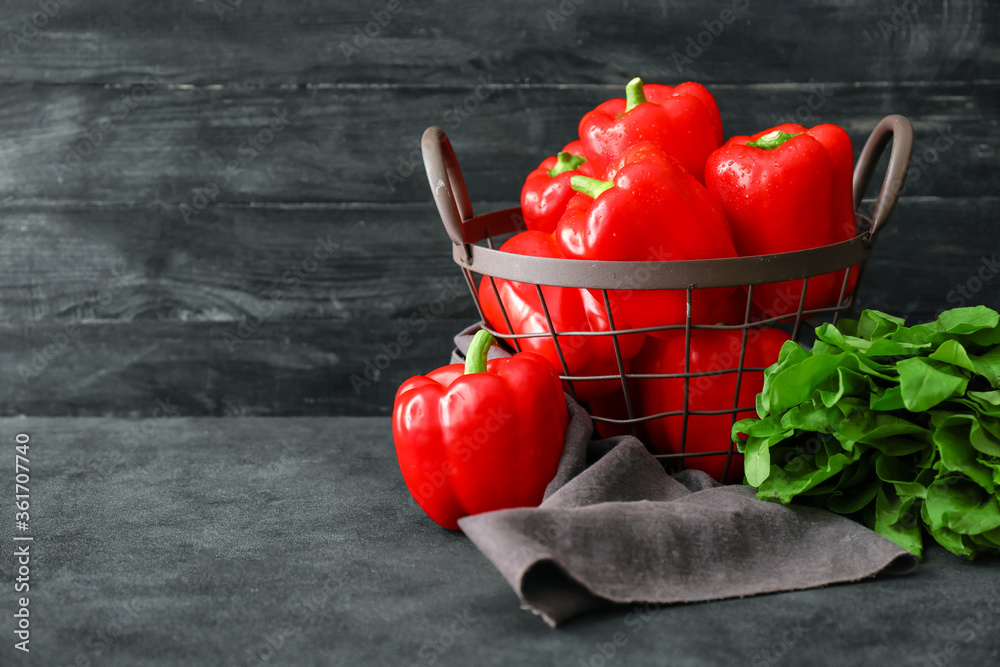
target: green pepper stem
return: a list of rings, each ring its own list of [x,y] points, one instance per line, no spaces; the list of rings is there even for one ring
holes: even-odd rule
[[[626,113],[638,105],[647,102],[643,89],[643,82],[640,77],[636,77],[629,82],[626,86]]]
[[[578,175],[575,175],[570,178],[571,185],[574,190],[585,194],[595,199],[602,193],[614,186],[613,181],[603,181],[595,178]]]
[[[582,164],[586,162],[586,158],[564,151],[558,153],[556,165],[547,173],[550,178],[554,178],[564,172],[578,169]]]
[[[779,130],[775,130],[762,136],[756,141],[747,143],[748,146],[755,147],[767,150],[772,150],[780,146],[790,139],[803,133],[791,134]]]
[[[480,329],[475,335],[470,345],[466,354],[465,367],[464,373],[467,374],[487,372],[487,357],[489,349],[498,342],[489,332]]]

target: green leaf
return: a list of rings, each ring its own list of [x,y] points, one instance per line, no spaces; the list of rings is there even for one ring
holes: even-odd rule
[[[976,554],[976,546],[969,537],[958,534],[944,526],[931,521],[928,516],[926,502],[921,507],[921,517],[928,532],[935,541],[956,555],[963,556],[971,560]]]
[[[996,328],[1000,318],[997,312],[984,306],[958,308],[942,312],[937,320],[933,322],[914,326],[908,329],[902,328],[891,336],[894,341],[910,343],[930,343],[938,345],[949,339],[975,334],[983,330]]]
[[[927,468],[921,468],[915,464],[912,455],[903,457],[880,454],[876,459],[875,467],[878,478],[889,485],[901,496],[920,498],[926,497],[927,487],[933,480],[935,472]]]
[[[973,395],[984,393],[990,394],[994,392],[981,392],[967,391],[966,398],[956,398],[950,399],[946,406],[956,411],[960,411],[958,406],[964,406],[968,412],[995,419],[1000,417],[1000,406],[990,405],[989,400],[978,399]]]
[[[809,400],[816,388],[824,382],[828,376],[835,373],[844,355],[823,355],[809,357],[774,373],[769,388],[768,408],[770,412],[781,412]]]
[[[988,469],[992,471],[993,476],[994,488],[1000,487],[1000,459],[991,459],[988,458],[984,459],[980,459],[979,463]]]
[[[902,398],[901,387],[897,385],[886,389],[883,391],[872,392],[870,399],[870,406],[871,410],[886,411],[904,410],[905,406]]]
[[[986,378],[992,388],[1000,388],[1000,344],[984,354],[972,357],[971,362],[976,373]]]
[[[1000,457],[1000,424],[997,420],[982,416],[972,425],[970,432],[970,444],[978,451],[989,456],[996,457]]]
[[[918,357],[900,360],[897,364],[899,373],[902,396],[905,407],[909,410],[917,412],[928,410],[946,399],[963,394],[968,384],[969,378],[960,370],[952,366]]]
[[[875,516],[873,529],[880,534],[920,558],[922,554],[922,540],[918,512],[915,506],[915,498],[902,498],[890,489],[883,487],[877,494],[875,502]]]
[[[770,473],[770,447],[767,439],[749,438],[745,444],[744,451],[744,470],[746,482],[749,486],[759,487],[768,477]]]
[[[871,341],[853,336],[847,335],[830,323],[825,323],[816,328],[815,334],[817,338],[831,346],[843,351],[865,351],[872,345]]]
[[[847,335],[856,336],[861,336],[858,332],[858,321],[845,318],[843,318],[838,321],[837,328]]]
[[[924,448],[931,441],[932,432],[900,415],[873,411],[862,405],[842,401],[831,410],[830,415],[841,413],[842,418],[831,417],[833,435],[843,442],[849,441],[862,442],[877,447],[886,453],[897,455],[909,454]]]
[[[857,449],[847,453],[840,450],[835,440],[827,440],[813,453],[806,452],[791,458],[783,469],[772,461],[768,477],[758,488],[758,498],[775,500],[787,504],[796,496],[813,488],[840,472],[860,457],[863,450]]]
[[[861,356],[855,353],[846,354],[843,360],[843,365],[850,369],[890,383],[898,383],[898,372],[893,364],[880,363],[868,357]]]
[[[810,401],[800,405],[792,407],[781,416],[781,426],[787,429],[795,429],[825,433],[829,433],[831,427],[827,409],[822,405]]]
[[[768,476],[770,471],[770,450],[767,446],[765,441],[760,439],[750,439],[743,445],[744,457],[744,467],[745,483],[754,487],[759,487]]]
[[[783,432],[785,438],[793,434],[781,424],[779,417],[768,417],[763,419],[751,418],[743,419],[736,422],[733,426],[731,432],[731,436],[734,441],[738,439],[738,434],[743,434],[755,438],[766,438]]]
[[[973,372],[977,370],[964,347],[957,340],[949,340],[942,343],[940,347],[928,356],[929,358],[943,362]]]
[[[959,534],[977,534],[1000,528],[1000,505],[996,497],[971,481],[958,477],[947,477],[936,480],[929,488],[924,504],[930,526],[942,526]]]
[[[992,329],[985,329],[969,334],[962,336],[963,342],[967,345],[973,345],[985,348],[1000,345],[1000,327]]]
[[[970,334],[985,329],[992,329],[997,327],[1000,322],[1000,315],[997,311],[981,305],[971,307],[957,308],[945,311],[940,314],[937,321],[943,331],[949,334]]]
[[[995,550],[1000,548],[1000,528],[977,534],[971,535],[968,537],[977,545],[986,549],[990,549]]]
[[[833,345],[831,345],[821,340],[817,340],[813,343],[812,350],[813,355],[829,354],[827,355],[837,354],[843,350]]]
[[[940,452],[941,459],[940,463],[942,470],[963,473],[992,494],[995,488],[992,471],[978,462],[979,454],[972,444],[972,430],[979,427],[978,420],[974,415],[960,414],[952,414],[941,412],[933,418],[936,428],[933,438]]]
[[[886,339],[880,339],[873,342],[866,352],[866,356],[870,358],[879,357],[911,356],[917,354],[922,350],[928,349],[933,347],[930,342],[922,343],[910,343]]]
[[[971,391],[967,393],[968,397],[974,400],[980,404],[984,410],[989,410],[993,408],[1000,408],[1000,390],[987,392]]]
[[[862,480],[853,480],[849,487],[839,483],[837,490],[830,494],[826,505],[829,510],[839,514],[852,514],[860,511],[873,502],[882,484],[878,477],[871,473],[870,466],[863,466]],[[865,458],[858,462],[863,463]]]
[[[815,329],[815,334],[817,339],[842,350],[845,348],[842,345],[845,334],[834,325],[830,323],[823,323]],[[813,351],[815,355],[815,345]]]
[[[863,338],[873,341],[886,337],[894,333],[905,324],[905,320],[876,310],[869,309],[863,312],[856,325],[856,335]]]
[[[745,454],[744,469],[747,484],[757,487],[767,478],[773,468],[770,464],[770,452],[774,446],[792,436],[794,431],[790,429],[786,430],[773,429],[764,438],[752,435],[748,437],[746,441],[738,441],[738,449]]]
[[[757,408],[758,416],[765,417],[772,412],[779,411],[772,406],[769,399],[771,391],[771,387],[777,378],[787,369],[794,366],[811,357],[809,352],[793,341],[786,341],[781,348],[778,361],[766,370],[763,387],[757,398]]]
[[[819,389],[819,395],[823,404],[827,407],[831,407],[841,400],[845,395],[862,396],[868,396],[877,389],[874,381],[868,376],[843,367],[837,369],[836,376],[836,382],[833,390]]]

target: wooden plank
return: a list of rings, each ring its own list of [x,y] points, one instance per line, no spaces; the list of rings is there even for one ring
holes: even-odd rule
[[[381,83],[465,85],[482,73],[510,83],[620,83],[636,75],[660,79],[730,83],[843,80],[844,73],[859,81],[925,81],[1000,78],[997,44],[1000,14],[994,2],[930,0],[918,2],[817,0],[796,4],[793,12],[784,4],[736,0],[642,0],[467,3],[456,0],[428,4],[399,0],[333,3],[310,0],[267,2],[260,0],[176,0],[123,4],[109,0],[20,0],[5,7],[4,45],[0,52],[0,80],[11,82],[135,82],[155,67],[174,83],[245,83],[256,84]],[[44,4],[50,16],[39,13]]]
[[[0,391],[0,415],[152,416],[174,405],[178,415],[240,416],[253,415],[388,415],[396,388],[409,376],[425,373],[449,362],[453,336],[473,319],[456,320],[430,317],[419,319],[293,322],[250,319],[249,323],[152,321],[17,325],[0,322],[0,364],[8,376]]]
[[[135,321],[239,322],[266,311],[270,320],[360,323],[406,318],[432,303],[443,318],[475,317],[466,286],[451,258],[451,245],[431,204],[350,206],[214,207],[188,225],[177,225],[164,209],[137,210],[116,208],[7,209],[0,218],[0,320],[24,322]],[[1000,247],[1000,227],[995,222],[1000,198],[929,198],[904,195],[876,251],[868,294],[885,309],[928,313],[945,306],[948,290],[940,290],[977,267],[982,254]],[[505,208],[509,203],[481,204],[482,211]]]
[[[414,309],[445,298],[449,313],[454,313],[453,301],[469,294],[463,278],[451,259],[451,244],[431,203],[394,206],[224,206],[212,207],[187,224],[178,224],[172,211],[164,208],[139,209],[110,207],[6,208],[0,216],[0,320],[19,321],[144,320],[211,321],[228,322],[269,310],[276,319],[361,321],[371,317],[407,317]]]
[[[867,269],[860,300],[862,306],[905,316],[915,322],[932,319],[942,310],[962,306],[985,305],[1000,311],[1000,227],[996,223],[999,200],[995,198],[958,199],[914,198],[904,197],[878,241]]]
[[[0,86],[0,196],[6,202],[101,203],[167,209],[176,225],[189,224],[213,204],[239,202],[429,202],[418,141],[426,126],[442,125],[452,139],[474,200],[509,201],[517,198],[523,178],[542,159],[573,138],[581,115],[612,93],[604,88],[543,89],[487,88],[470,78],[469,87],[424,89],[374,88],[344,89],[228,87],[222,88],[154,88],[130,110],[120,100],[129,90],[91,86]],[[911,116],[916,127],[918,156],[927,151],[927,162],[907,192],[917,195],[968,196],[1000,194],[1000,182],[994,177],[1000,126],[982,120],[1000,115],[1000,99],[993,84],[911,85],[802,84],[789,86],[714,87],[728,135],[753,132],[789,119],[840,124],[850,132],[857,151],[879,119],[890,112]]]

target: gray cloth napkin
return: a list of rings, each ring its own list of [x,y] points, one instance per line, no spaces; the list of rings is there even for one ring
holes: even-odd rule
[[[555,626],[584,612],[624,603],[675,603],[738,597],[857,581],[885,572],[900,574],[912,571],[918,563],[913,555],[857,522],[822,509],[778,504],[755,499],[755,489],[739,485],[721,485],[700,471],[686,471],[670,476],[638,439],[628,436],[592,441],[593,425],[587,413],[567,395],[571,418],[560,465],[540,507],[503,510],[466,517],[458,521],[462,530],[507,579],[525,607]],[[468,330],[455,338],[459,349],[466,347]]]

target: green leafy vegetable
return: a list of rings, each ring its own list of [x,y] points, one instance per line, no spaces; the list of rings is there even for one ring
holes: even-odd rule
[[[978,306],[945,311],[933,322],[907,327],[903,319],[873,310],[864,311],[858,320],[822,325],[816,329],[817,341],[810,352],[789,341],[782,349],[778,362],[766,370],[764,387],[757,400],[758,418],[737,421],[732,433],[745,457],[746,483],[756,487],[758,498],[784,503],[802,502],[860,518],[882,535],[921,557],[925,533],[954,553],[970,558],[983,551],[1000,551],[1000,314],[989,308]]]

